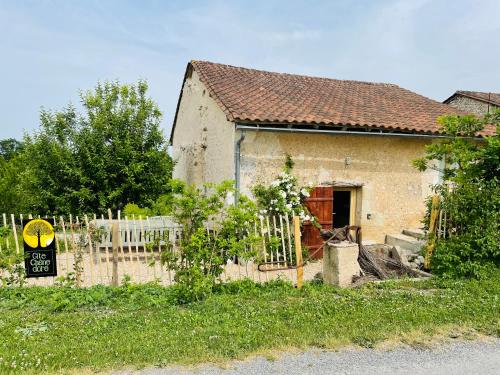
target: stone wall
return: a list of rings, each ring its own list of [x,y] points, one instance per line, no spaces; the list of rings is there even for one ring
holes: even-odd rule
[[[243,193],[251,195],[251,188],[258,182],[269,183],[282,168],[285,154],[289,153],[296,163],[295,171],[301,183],[317,185],[335,182],[356,185],[356,224],[363,226],[363,239],[383,242],[387,233],[398,232],[407,227],[419,227],[425,210],[424,199],[431,193],[430,185],[438,182],[438,172],[430,171],[422,174],[412,167],[411,161],[423,155],[424,147],[430,140],[418,138],[408,138],[389,136],[308,134],[304,133],[279,133],[247,131],[241,150],[241,185]],[[235,178],[234,153],[235,139],[239,139],[240,134],[211,97],[194,70],[185,83],[173,140],[173,155],[175,162],[174,177],[199,185],[205,182],[217,182]]]
[[[285,154],[289,153],[295,162],[295,173],[302,184],[311,184],[315,186],[337,182],[362,186],[358,189],[357,209],[359,213],[356,224],[363,227],[363,239],[383,242],[387,233],[399,232],[404,228],[421,226],[421,221],[425,211],[424,199],[431,194],[430,185],[438,182],[438,172],[430,170],[425,173],[418,172],[411,164],[412,160],[422,156],[424,152],[424,146],[431,141],[423,139],[387,136],[346,135],[264,132],[247,131],[246,138],[242,144],[241,169],[242,193],[249,194],[254,183],[269,183],[282,168]]]
[[[487,114],[489,108],[490,114],[496,107],[496,109],[500,108],[490,104],[486,103],[482,101],[467,97],[457,95],[447,103],[449,105],[458,109],[475,114],[481,116]]]
[[[173,176],[189,183],[200,185],[205,182],[218,182],[228,179],[234,179],[234,124],[226,119],[225,115],[213,99],[209,96],[208,91],[200,80],[196,71],[192,71],[192,75],[185,81],[173,139],[173,157],[176,162],[174,169]]]

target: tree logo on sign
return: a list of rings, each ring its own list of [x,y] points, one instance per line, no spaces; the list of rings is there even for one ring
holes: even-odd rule
[[[47,221],[42,219],[36,219],[29,222],[24,228],[23,233],[23,237],[26,244],[32,248],[36,249],[39,248],[45,248],[49,246],[53,241],[55,237],[53,226]]]

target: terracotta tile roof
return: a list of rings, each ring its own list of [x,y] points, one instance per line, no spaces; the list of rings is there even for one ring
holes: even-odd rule
[[[463,96],[468,97],[482,101],[488,103],[498,106],[500,106],[500,93],[494,93],[480,92],[472,91],[458,90],[450,97],[443,102],[446,103],[456,96]]]
[[[316,125],[339,125],[351,127],[370,127],[416,133],[439,133],[439,128],[436,120],[440,115],[465,113],[445,104],[427,98],[393,84],[363,82],[348,80],[340,80],[262,71],[202,61],[192,61],[190,64],[199,75],[201,80],[207,87],[210,94],[224,112],[230,121],[261,123]]]

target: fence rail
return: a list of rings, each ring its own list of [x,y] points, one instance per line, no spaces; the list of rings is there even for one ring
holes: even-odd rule
[[[114,218],[109,211],[107,217],[93,215],[52,217],[56,234],[57,277],[41,278],[31,278],[27,280],[27,285],[51,285],[73,279],[78,286],[108,285],[127,279],[136,283],[157,282],[163,285],[175,284],[175,271],[161,262],[162,253],[168,251],[178,254],[182,228],[169,217],[162,216],[158,217],[122,217],[119,211]],[[227,260],[220,278],[221,282],[248,278],[256,282],[263,282],[278,278],[287,279],[293,283],[297,282],[294,228],[292,218],[286,216],[257,217],[249,226],[249,234],[259,236],[259,242],[256,246],[259,257],[244,259],[234,257]],[[23,215],[3,214],[3,226],[9,229],[11,234],[0,240],[0,257],[8,248],[19,253],[23,252],[22,228]],[[306,264],[303,268],[304,279],[311,279],[322,270],[321,260]],[[216,233],[213,228],[207,227],[207,231]],[[113,239],[113,227],[117,236]]]

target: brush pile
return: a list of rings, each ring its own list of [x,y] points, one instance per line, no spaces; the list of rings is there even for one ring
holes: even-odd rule
[[[352,226],[346,226],[346,227],[328,230],[321,230],[321,235],[325,242],[335,242],[348,241],[358,243],[359,249],[358,262],[363,273],[362,277],[366,277],[367,280],[383,280],[393,278],[398,278],[402,276],[419,277],[430,277],[431,275],[423,271],[412,268],[404,264],[398,259],[374,253],[368,250],[361,242],[361,232],[360,227]],[[352,230],[356,232],[355,241],[351,234]]]

